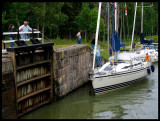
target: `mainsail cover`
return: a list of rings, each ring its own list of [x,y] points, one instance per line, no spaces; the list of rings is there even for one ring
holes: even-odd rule
[[[113,52],[118,51],[120,51],[120,40],[118,36],[116,30],[114,33],[114,39],[113,41],[113,36],[112,34],[111,41],[111,45]]]
[[[122,43],[120,40],[120,47],[124,47],[125,45],[125,43]]]
[[[153,40],[144,40],[144,36],[142,32],[140,38],[140,43],[143,44],[148,43],[149,44],[153,42]]]

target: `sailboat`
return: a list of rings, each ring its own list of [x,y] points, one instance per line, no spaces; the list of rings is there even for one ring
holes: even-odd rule
[[[141,34],[140,38],[141,48],[133,52],[132,50],[132,46],[134,35],[135,21],[136,15],[134,17],[134,21],[132,35],[131,49],[130,49],[131,51],[130,52],[126,52],[120,53],[119,52],[118,57],[123,57],[128,55],[129,56],[133,59],[138,59],[144,61],[145,61],[146,53],[147,55],[147,52],[150,57],[150,61],[153,62],[157,62],[158,60],[158,50],[155,44],[151,44],[153,40],[146,40],[144,39],[143,30],[143,1],[142,3],[142,9],[141,24]],[[108,59],[111,60],[115,59],[114,58],[114,56],[112,56]],[[136,11],[134,12],[136,13]]]
[[[117,2],[113,3],[115,4],[115,31],[111,39],[111,45],[114,52],[114,61],[110,61],[105,63],[102,67],[98,67],[94,68],[95,58],[96,54],[95,56],[97,45],[98,35],[99,23],[101,7],[101,1],[99,4],[99,8],[97,24],[96,36],[95,43],[94,55],[93,62],[93,67],[91,72],[89,72],[89,78],[92,82],[93,90],[94,90],[94,94],[97,95],[109,92],[110,91],[120,88],[133,84],[143,79],[149,74],[151,74],[150,68],[151,66],[151,62],[144,62],[139,60],[134,60],[128,56],[119,58],[117,58],[117,51],[121,50],[120,49],[120,40],[117,35]]]

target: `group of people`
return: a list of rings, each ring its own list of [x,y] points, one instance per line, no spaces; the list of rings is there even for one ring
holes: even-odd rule
[[[19,31],[21,32],[25,32],[32,31],[32,29],[33,28],[30,28],[27,21],[24,21],[24,24],[19,27]],[[11,24],[9,27],[8,31],[10,32],[14,32],[14,24]],[[28,35],[26,34],[20,34],[20,38],[23,39],[28,39]],[[14,40],[15,39],[15,35],[14,34],[10,34],[9,37],[10,40]],[[10,47],[14,47],[15,43],[16,42],[11,42],[11,43]],[[37,31],[37,29],[33,29],[35,31]]]

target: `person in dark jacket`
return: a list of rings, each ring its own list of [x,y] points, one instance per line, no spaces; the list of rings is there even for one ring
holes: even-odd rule
[[[132,46],[133,52],[135,50],[136,44],[133,40]]]
[[[95,38],[94,38],[91,43],[93,49],[94,49],[95,43]]]
[[[112,56],[112,49],[110,47],[110,56]]]
[[[8,31],[10,32],[14,32],[14,31],[13,28],[14,30],[14,25],[12,23],[9,27]],[[15,36],[14,34],[10,34],[9,37],[10,40],[14,40]],[[10,47],[14,47],[15,43],[16,42],[11,42],[11,43]]]

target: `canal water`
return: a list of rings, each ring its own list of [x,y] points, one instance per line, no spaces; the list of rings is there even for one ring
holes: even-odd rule
[[[155,72],[153,73],[144,80],[128,87],[123,88],[109,93],[97,96],[93,95],[89,93],[92,88],[91,83],[88,83],[80,88],[69,94],[56,102],[52,103],[31,112],[20,118],[23,119],[158,119],[158,63],[154,63],[155,67]]]

